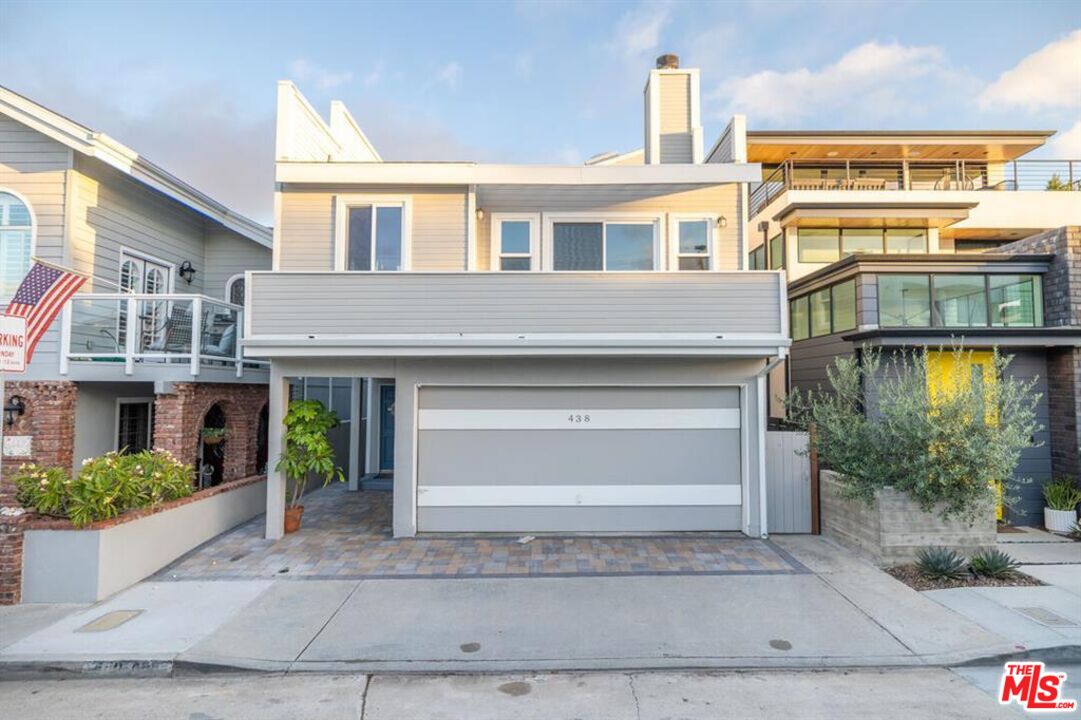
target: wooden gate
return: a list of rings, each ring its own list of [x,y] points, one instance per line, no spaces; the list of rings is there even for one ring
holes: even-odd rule
[[[818,533],[817,483],[812,483],[814,458],[807,452],[809,439],[808,432],[783,430],[769,430],[766,434],[767,522],[768,533]]]

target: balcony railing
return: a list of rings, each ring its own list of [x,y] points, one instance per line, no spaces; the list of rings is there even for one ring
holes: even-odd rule
[[[999,163],[976,161],[905,160],[901,161],[788,160],[782,163],[753,188],[750,197],[751,216],[756,214],[787,190],[817,190],[848,191],[857,190],[1010,191],[1081,190],[1081,160],[1022,160]]]
[[[205,367],[234,368],[237,378],[242,377],[246,366],[250,368],[265,364],[260,361],[242,358],[240,343],[243,326],[243,307],[200,295],[184,294],[93,294],[78,294],[69,301],[62,324],[61,355],[61,374],[68,374],[71,361],[85,361],[95,363],[123,363],[125,375],[133,375],[137,366],[189,366],[191,376],[198,376]]]

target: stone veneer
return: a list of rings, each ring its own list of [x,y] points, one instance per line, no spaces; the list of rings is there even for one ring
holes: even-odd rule
[[[1049,327],[1081,327],[1081,226],[1068,226],[1036,235],[996,248],[995,253],[1054,254],[1055,258],[1043,281],[1045,325]],[[1052,471],[1053,475],[1081,479],[1081,367],[1081,348],[1060,347],[1048,349],[1048,393]]]

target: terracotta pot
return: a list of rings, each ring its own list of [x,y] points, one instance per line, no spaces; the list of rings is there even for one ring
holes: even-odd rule
[[[287,534],[295,532],[300,529],[302,516],[304,509],[303,505],[286,508],[284,515],[284,532]]]

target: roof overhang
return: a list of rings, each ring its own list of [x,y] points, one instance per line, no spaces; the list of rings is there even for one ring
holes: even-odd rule
[[[1071,327],[1043,327],[1039,328],[883,328],[864,330],[842,336],[842,340],[884,347],[908,347],[950,345],[958,341],[968,348],[979,347],[1081,347],[1081,328]]]
[[[753,162],[777,163],[787,160],[843,160],[848,159],[887,160],[891,159],[1004,161],[1016,159],[1044,145],[1054,131],[1044,130],[903,131],[751,131],[747,131],[748,159]]]
[[[796,202],[786,205],[772,219],[785,227],[899,227],[940,228],[947,227],[968,218],[970,210],[976,207],[979,203],[971,202],[937,203],[861,203],[824,201],[820,202]]]
[[[267,227],[235,212],[141,156],[137,152],[105,134],[91,130],[6,88],[0,87],[0,113],[88,157],[95,158],[244,237],[268,248],[272,247],[272,230]]]
[[[709,185],[758,182],[761,178],[761,167],[756,163],[724,164],[590,165],[519,165],[499,164],[404,162],[278,162],[276,168],[276,180],[280,183],[350,184],[437,185],[642,185],[665,184]]]
[[[1055,256],[1043,254],[972,253],[968,254],[859,254],[851,255],[791,282],[788,287],[788,293],[790,298],[821,285],[833,282],[840,278],[858,273],[886,274],[893,273],[984,273],[992,272],[1026,274],[1041,274],[1047,272]]]
[[[471,334],[296,336],[252,336],[243,341],[244,357],[267,358],[282,357],[410,357],[599,356],[740,357],[785,357],[791,342],[786,336],[777,334],[590,333],[586,334],[533,333],[527,334],[486,334]]]

